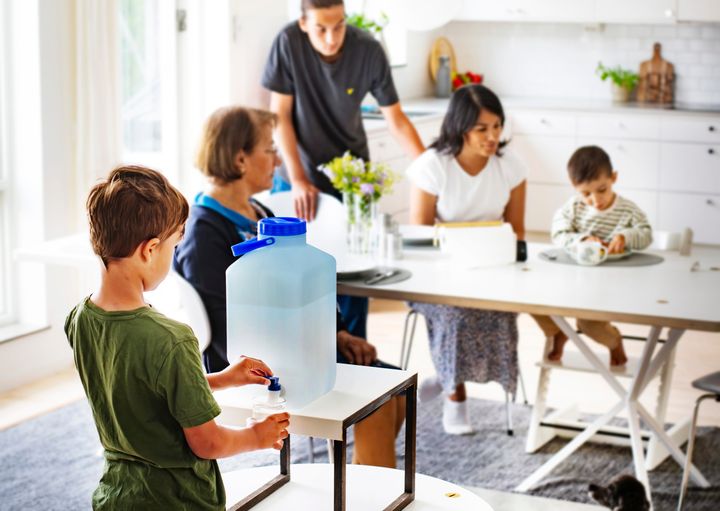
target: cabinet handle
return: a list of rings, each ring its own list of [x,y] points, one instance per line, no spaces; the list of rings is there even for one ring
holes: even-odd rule
[[[714,200],[712,199],[706,199],[706,204],[709,206],[714,206],[715,204]]]
[[[715,131],[715,126],[711,125],[708,127],[708,131],[713,132]]]
[[[708,150],[708,154],[712,155],[715,154],[715,150],[713,148],[709,148]]]
[[[540,123],[544,125],[548,125],[550,124],[548,120],[544,118],[541,118],[540,121]]]

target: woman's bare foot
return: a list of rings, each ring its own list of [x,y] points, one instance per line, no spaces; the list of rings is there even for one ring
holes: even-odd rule
[[[610,350],[610,362],[611,366],[620,366],[625,365],[628,359],[624,349],[622,342],[614,349]]]
[[[552,348],[548,355],[548,359],[551,361],[560,361],[562,357],[564,349],[564,346],[568,339],[564,333],[560,331],[554,335]]]

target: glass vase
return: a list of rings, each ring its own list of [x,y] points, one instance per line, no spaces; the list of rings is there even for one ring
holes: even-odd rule
[[[373,226],[377,213],[377,203],[370,195],[359,195],[347,193],[343,193],[343,201],[346,213],[347,223],[347,240],[349,253],[360,255],[369,255],[373,253]]]

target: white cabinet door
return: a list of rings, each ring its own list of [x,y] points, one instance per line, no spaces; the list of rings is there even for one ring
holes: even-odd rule
[[[720,115],[713,115],[715,116],[681,117],[672,116],[663,117],[661,125],[661,139],[672,142],[677,141],[683,141],[701,143],[709,143],[720,144]]]
[[[374,161],[386,161],[403,155],[404,153],[402,146],[385,130],[375,133],[370,137],[368,139],[368,143],[370,158]]]
[[[552,220],[554,215],[575,192],[569,183],[564,185],[559,185],[528,183],[527,189],[526,202],[525,227],[527,231],[548,232],[551,230]]]
[[[460,20],[483,21],[554,22],[593,22],[595,14],[595,0],[466,0],[460,12],[455,19]]]
[[[576,123],[575,114],[558,113],[550,111],[534,110],[518,110],[510,112],[505,128],[505,134],[512,138],[515,134],[530,134],[554,136],[574,136],[576,131]]]
[[[620,139],[581,138],[577,141],[579,146],[597,145],[603,148],[609,155],[614,168],[618,173],[618,186],[637,189],[656,190],[659,182],[659,174],[658,170],[659,164],[660,144],[656,142]]]
[[[720,244],[720,195],[668,193],[660,192],[659,197],[658,210],[658,229],[676,232],[680,231],[689,226],[694,232],[694,243]]]
[[[660,189],[665,191],[710,193],[715,194],[720,194],[720,144],[714,145],[670,143],[665,142],[661,147],[660,170]]]
[[[567,163],[576,147],[575,137],[555,137],[539,135],[514,135],[508,147],[513,149],[527,166],[529,170],[528,181],[538,183],[569,185],[569,180],[567,170]]]
[[[632,23],[672,23],[676,20],[677,10],[677,0],[598,0],[596,4],[596,22]]]
[[[526,3],[522,0],[508,0],[504,1],[490,0],[473,0],[469,1],[464,1],[461,9],[455,19],[463,21],[519,21],[522,17]]]
[[[577,123],[578,135],[582,137],[593,137],[635,139],[657,140],[660,134],[662,117],[654,115],[616,115],[599,114],[597,115],[582,115],[578,117]]]
[[[686,21],[715,22],[720,21],[720,2],[717,0],[678,0],[678,21]]]
[[[400,157],[385,161],[391,168],[398,178],[391,193],[382,197],[379,202],[379,212],[391,214],[395,220],[402,224],[408,223],[410,185],[410,181],[404,173],[410,163],[410,159],[406,157]]]

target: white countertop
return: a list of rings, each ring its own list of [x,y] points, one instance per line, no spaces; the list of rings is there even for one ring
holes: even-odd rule
[[[500,97],[506,113],[511,114],[514,109],[523,109],[563,111],[616,114],[620,113],[650,115],[673,115],[706,117],[711,116],[720,118],[720,104],[690,105],[679,103],[673,108],[669,108],[633,102],[627,103],[614,103],[610,101],[594,99],[540,98],[509,96]],[[450,100],[432,97],[401,100],[403,110],[407,112],[432,112],[433,114],[425,116],[412,117],[411,121],[415,124],[437,120],[445,114]],[[381,119],[365,119],[364,124],[367,134],[386,129],[386,122]]]

